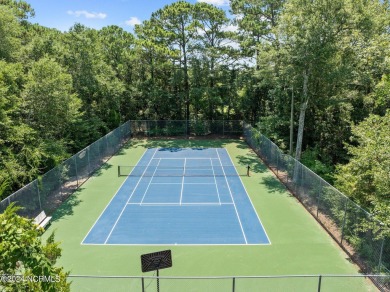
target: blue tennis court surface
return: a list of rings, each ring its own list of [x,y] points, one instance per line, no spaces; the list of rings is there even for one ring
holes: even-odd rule
[[[84,239],[82,244],[90,244],[145,245],[149,244],[162,245],[188,244],[193,245],[221,245],[270,244],[269,240],[265,231],[226,149],[222,148],[153,148],[146,151],[135,167],[132,168],[124,182]]]

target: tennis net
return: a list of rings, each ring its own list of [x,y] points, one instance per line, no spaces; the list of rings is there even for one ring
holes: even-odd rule
[[[193,177],[213,177],[222,176],[220,177],[229,176],[248,176],[248,171],[247,166],[237,165],[222,165],[189,167],[179,166],[154,166],[146,165],[128,166],[118,165],[118,176],[151,177],[180,177],[184,176]]]

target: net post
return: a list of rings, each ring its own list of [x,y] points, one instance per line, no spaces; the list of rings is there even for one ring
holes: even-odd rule
[[[232,292],[235,292],[235,277],[233,277],[232,280]]]
[[[142,286],[142,292],[145,292],[144,281],[144,277],[141,278]]]
[[[323,275],[319,275],[318,289],[317,290],[318,292],[322,291],[321,290],[322,276]]]
[[[159,269],[157,269],[157,292],[161,291],[160,290],[159,279]]]
[[[118,165],[117,169],[118,173],[118,177],[120,177],[120,166]]]

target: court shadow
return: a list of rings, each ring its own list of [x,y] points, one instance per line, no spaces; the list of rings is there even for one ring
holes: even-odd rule
[[[237,148],[242,149],[247,149],[251,147],[245,142],[245,139],[243,142],[237,145]]]
[[[119,151],[114,154],[114,156],[117,156],[126,155],[126,154],[125,150],[129,147],[131,146],[127,146],[127,143],[121,147]]]
[[[220,148],[227,144],[231,143],[231,140],[190,140],[186,139],[182,140],[176,139],[178,140],[142,140],[137,143],[139,144],[132,144],[133,147],[137,145],[142,146],[148,148],[165,148],[170,150],[173,149],[177,149],[177,151],[180,151],[180,148],[191,148],[195,150],[202,150],[206,148]]]
[[[241,164],[245,166],[250,166],[250,171],[254,173],[263,173],[267,171],[267,167],[263,164],[258,156],[254,154],[251,153],[247,155],[238,155],[237,158],[239,162],[239,164]]]
[[[170,148],[167,148],[163,147],[165,148],[161,148],[157,151],[166,152],[179,152],[183,150],[183,148],[178,148],[174,147]]]
[[[107,170],[113,167],[113,165],[106,163],[105,163],[96,170],[95,171],[92,176],[101,176],[103,173],[103,171]]]
[[[70,216],[74,214],[74,213],[73,209],[81,203],[82,203],[82,200],[78,198],[79,195],[83,188],[79,188],[79,189],[68,197],[55,211],[52,215],[52,221],[54,222],[59,220],[66,216]]]
[[[265,185],[267,189],[270,193],[273,193],[286,194],[286,189],[284,185],[276,178],[274,176],[270,176],[268,177],[263,177],[260,182],[260,184]],[[288,196],[292,197],[292,196],[288,191]]]

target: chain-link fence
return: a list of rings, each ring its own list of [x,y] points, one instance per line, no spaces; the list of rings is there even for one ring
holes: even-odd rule
[[[20,215],[31,218],[35,217],[43,210],[48,214],[52,214],[57,207],[63,202],[99,168],[104,162],[121,148],[124,141],[132,137],[180,137],[217,135],[227,137],[234,136],[238,136],[242,134],[242,121],[233,120],[199,121],[192,120],[190,121],[181,120],[175,121],[162,120],[158,121],[140,120],[130,120],[79,152],[67,160],[0,202],[0,213],[4,211],[9,204],[13,202],[24,208],[18,212]]]
[[[68,280],[72,282],[71,288],[78,291],[129,291],[150,292],[154,291],[163,292],[180,292],[184,291],[189,292],[196,292],[200,291],[205,292],[236,292],[259,291],[323,292],[346,291],[362,292],[373,291],[377,291],[377,289],[369,280],[386,283],[390,281],[390,276],[382,275],[291,275],[269,276],[251,276],[207,277],[160,277],[148,276],[144,277],[136,276],[98,276],[76,275],[69,275]],[[381,291],[387,291],[384,289],[380,288]]]
[[[384,235],[389,230],[384,230],[382,223],[374,219],[372,215],[353,202],[347,197],[301,163],[290,156],[285,154],[271,141],[257,130],[246,124],[244,127],[244,135],[247,142],[256,153],[288,188],[301,202],[306,208],[328,232],[344,249],[351,257],[356,262],[363,268],[365,272],[384,273],[388,273],[390,266],[390,238]],[[390,283],[377,283],[379,286],[384,287]]]
[[[45,213],[50,214],[90,177],[100,166],[121,148],[123,143],[130,137],[130,121],[122,125],[60,164],[29,184],[14,193],[0,202],[0,213],[2,213],[10,203],[14,202],[19,206],[23,207],[19,212],[20,215],[30,218],[36,217],[41,211],[45,211]]]
[[[210,135],[216,135],[226,137],[241,135],[243,122],[235,120],[198,121],[194,120],[189,121],[181,120],[161,120],[157,121],[141,120],[130,120],[79,152],[67,160],[0,202],[0,213],[4,211],[9,204],[13,202],[24,208],[18,212],[20,215],[31,218],[35,217],[42,211],[51,214],[63,202],[99,168],[104,162],[121,148],[124,141],[132,137],[182,137],[197,136],[206,137]]]
[[[372,215],[353,202],[309,169],[290,156],[285,154],[271,141],[256,130],[240,121],[224,121],[129,121],[87,147],[45,174],[0,202],[0,214],[12,201],[23,207],[19,214],[26,217],[34,218],[43,210],[49,215],[90,177],[107,159],[120,150],[124,142],[132,136],[151,137],[162,137],[173,136],[180,137],[216,135],[220,137],[241,136],[243,131],[247,142],[252,148],[275,173],[282,182],[291,190],[307,209],[340,245],[348,252],[352,259],[360,265],[366,273],[390,274],[390,238],[384,235],[382,224],[374,219]],[[377,286],[384,290],[389,289],[390,281],[388,276],[384,277],[376,276],[371,278]]]
[[[159,137],[164,136],[169,137],[173,136],[178,137],[199,136],[198,137],[213,135],[224,136],[237,136],[242,135],[242,129],[243,125],[242,121],[236,120],[216,120],[212,121],[208,120],[158,120],[154,121],[148,120],[138,120],[136,121],[131,121],[131,132],[134,137]]]

